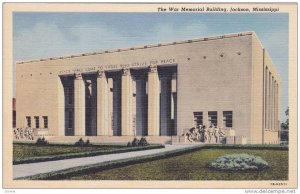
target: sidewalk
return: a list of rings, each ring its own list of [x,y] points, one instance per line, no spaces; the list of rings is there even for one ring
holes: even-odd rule
[[[36,163],[25,164],[13,165],[13,179],[21,177],[29,176],[37,174],[44,173],[61,170],[70,168],[74,167],[87,165],[111,161],[122,159],[132,158],[142,156],[160,153],[189,147],[200,146],[204,146],[201,144],[192,144],[188,145],[165,145],[165,148],[159,149],[148,150],[123,153],[104,155],[90,157],[78,158],[62,160],[55,161],[51,161]]]

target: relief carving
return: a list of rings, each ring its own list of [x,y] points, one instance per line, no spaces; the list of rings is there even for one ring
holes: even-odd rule
[[[157,65],[150,65],[149,68],[149,72],[152,73],[157,73]]]

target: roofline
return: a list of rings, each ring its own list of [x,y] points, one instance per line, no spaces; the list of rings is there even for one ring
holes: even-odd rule
[[[149,48],[165,46],[180,44],[192,43],[197,42],[213,40],[228,38],[238,37],[242,36],[255,35],[255,32],[251,31],[249,32],[244,32],[228,34],[216,36],[206,37],[202,38],[192,39],[181,41],[157,44],[147,45],[134,47],[128,48],[118,49],[108,50],[100,52],[96,52],[84,53],[72,55],[63,56],[55,57],[43,58],[34,60],[22,61],[17,61],[16,64],[20,64],[36,62],[45,61],[55,60],[71,58],[80,57],[84,56],[97,55],[109,53],[113,53],[126,51],[133,50],[145,49]]]

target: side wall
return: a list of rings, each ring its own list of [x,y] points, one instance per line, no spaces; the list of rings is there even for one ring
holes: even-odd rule
[[[257,35],[253,35],[252,38],[252,73],[252,90],[251,99],[252,103],[251,110],[252,108],[251,117],[251,139],[249,143],[257,144],[261,144],[263,143],[263,139],[264,105],[264,52],[260,42],[256,36]]]
[[[266,123],[265,125],[264,132],[265,136],[264,141],[265,144],[274,143],[278,143],[279,139],[278,138],[278,133],[280,126],[280,122],[281,118],[280,117],[282,109],[281,108],[281,81],[280,76],[275,67],[267,51],[265,50],[264,56],[264,60],[265,68],[267,68],[267,74],[272,76],[269,79],[274,81],[271,84],[267,85],[267,93],[266,98],[267,96],[266,109],[266,113],[267,113],[264,118]],[[267,81],[266,79],[265,82]]]
[[[58,78],[55,74],[56,70],[58,67],[57,65],[47,66],[42,66],[36,63],[29,64],[16,64],[16,93],[17,105],[17,127],[27,127],[26,116],[31,116],[31,127],[34,128],[36,127],[34,116],[38,116],[40,128],[44,128],[43,116],[48,116],[48,129],[49,135],[57,135],[58,133],[58,111],[59,107],[58,102],[58,88],[57,90]]]
[[[188,51],[189,54],[185,56],[184,64],[178,66],[178,124],[178,135],[182,134],[181,129],[193,127],[193,112],[198,112],[203,111],[203,117],[204,123],[207,127],[207,117],[208,111],[218,111],[218,127],[223,127],[223,111],[233,111],[233,127],[236,131],[236,136],[245,136],[250,137],[251,117],[251,94],[252,48],[251,50],[252,40],[251,36],[242,36],[244,37],[227,38],[220,40],[212,40],[200,43],[195,47],[191,47]]]

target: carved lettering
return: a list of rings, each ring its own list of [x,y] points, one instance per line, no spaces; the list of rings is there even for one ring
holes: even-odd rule
[[[175,63],[175,59],[163,59],[162,61],[161,59],[161,64],[171,64]]]
[[[77,68],[70,70],[63,70],[59,71],[59,74],[69,74],[73,73],[78,74],[76,73],[92,72],[108,70],[113,69],[127,69],[137,67],[149,67],[149,70],[152,72],[156,72],[157,70],[157,65],[169,64],[173,64],[177,62],[176,61],[174,58],[167,58],[165,59],[152,59],[148,61],[139,61],[128,64],[112,64],[97,66],[96,65],[91,67],[81,68]]]

